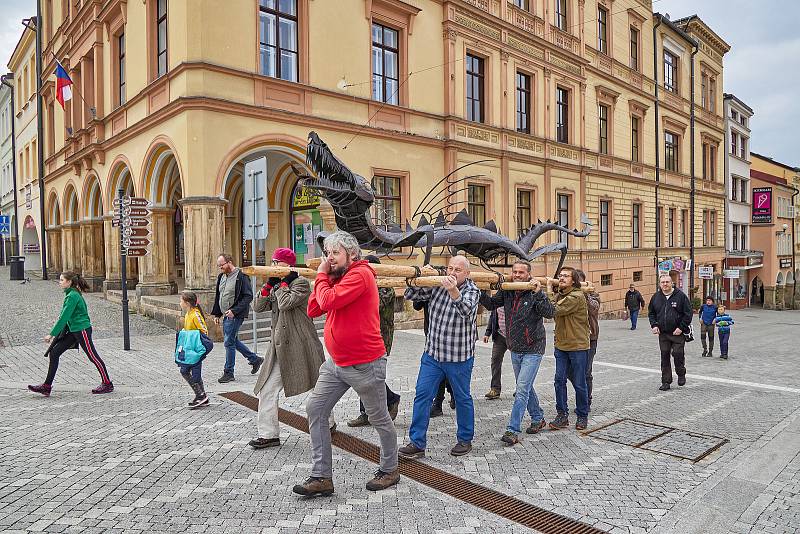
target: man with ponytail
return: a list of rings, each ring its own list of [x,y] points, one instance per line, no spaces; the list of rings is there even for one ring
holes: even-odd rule
[[[58,367],[60,357],[66,350],[80,346],[97,369],[101,379],[101,385],[93,389],[91,393],[98,394],[111,393],[114,388],[105,365],[92,342],[92,329],[87,307],[82,292],[89,290],[89,286],[79,274],[69,271],[61,273],[59,280],[60,287],[64,290],[65,296],[60,316],[50,333],[44,339],[51,344],[45,355],[50,357],[48,373],[44,383],[37,385],[29,385],[28,389],[34,392],[49,396]]]

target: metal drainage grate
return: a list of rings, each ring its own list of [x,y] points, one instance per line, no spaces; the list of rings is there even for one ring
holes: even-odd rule
[[[680,458],[698,462],[727,443],[728,439],[716,436],[696,433],[657,424],[628,419],[621,419],[584,433],[591,437]]]
[[[433,467],[428,464],[412,460],[402,460],[399,467],[401,474],[427,486],[467,503],[545,534],[601,534],[606,532],[594,527],[540,508]],[[371,443],[341,432],[335,432],[332,436],[332,444],[339,448],[375,463],[379,463],[379,447]],[[309,432],[306,418],[292,412],[279,408],[279,421],[303,432]],[[258,399],[242,392],[236,391],[219,395],[253,410],[258,409]]]

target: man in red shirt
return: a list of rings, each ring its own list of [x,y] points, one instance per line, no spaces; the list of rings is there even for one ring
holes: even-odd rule
[[[294,486],[293,492],[305,496],[325,496],[333,494],[331,434],[328,422],[329,415],[340,398],[352,387],[361,398],[370,422],[379,435],[381,445],[380,466],[373,479],[366,484],[367,490],[376,491],[396,485],[399,480],[396,431],[387,407],[385,382],[387,358],[380,331],[379,302],[375,271],[363,260],[357,240],[348,232],[336,231],[324,240],[324,260],[319,267],[307,311],[311,319],[327,313],[324,331],[325,344],[332,359],[326,360],[320,368],[319,377],[306,406],[312,450],[312,463],[311,476],[303,483]]]

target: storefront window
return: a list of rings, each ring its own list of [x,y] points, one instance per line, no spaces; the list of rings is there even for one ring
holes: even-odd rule
[[[293,197],[292,206],[292,247],[296,254],[298,264],[305,264],[307,258],[318,257],[322,256],[322,251],[316,241],[316,237],[324,228],[321,214],[319,210],[320,198],[315,190],[303,187],[296,187]]]

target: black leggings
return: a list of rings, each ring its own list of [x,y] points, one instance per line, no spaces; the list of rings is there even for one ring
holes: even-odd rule
[[[73,345],[73,342],[77,342],[97,369],[100,374],[101,378],[103,384],[110,384],[111,381],[104,363],[98,354],[93,344],[91,336],[92,328],[90,327],[81,331],[69,333],[65,339],[59,341],[51,348],[49,356],[50,360],[47,377],[44,383],[48,385],[52,385],[58,368],[60,356]]]

